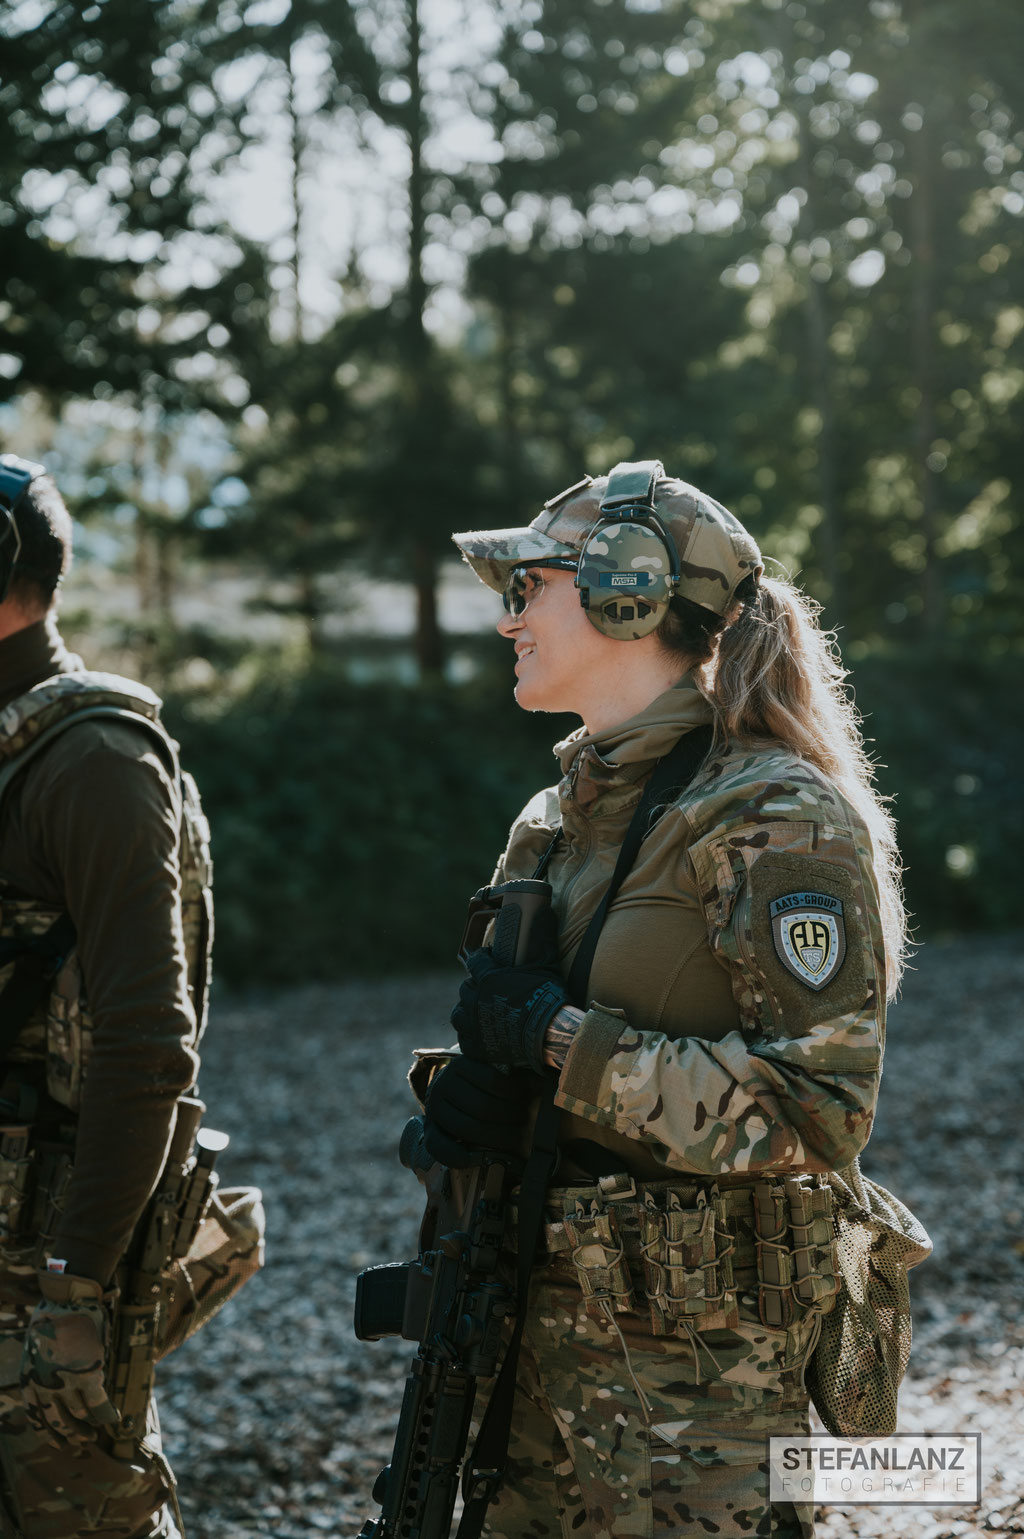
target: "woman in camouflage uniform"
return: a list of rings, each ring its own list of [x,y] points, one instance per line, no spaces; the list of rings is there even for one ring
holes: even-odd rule
[[[528,528],[455,535],[470,566],[507,600],[499,631],[515,644],[516,701],[523,709],[577,713],[584,725],[555,747],[564,778],[532,799],[515,823],[494,881],[533,877],[561,828],[544,873],[552,885],[558,944],[544,964],[501,968],[487,950],[473,954],[454,1019],[463,1055],[434,1079],[427,1103],[428,1139],[437,1158],[457,1163],[457,1143],[507,1148],[509,1128],[528,1116],[526,1088],[512,1110],[508,1087],[537,1081],[502,1075],[497,1064],[557,1073],[560,1161],[547,1196],[544,1263],[535,1270],[519,1363],[508,1474],[487,1518],[492,1539],[538,1536],[810,1536],[812,1508],[768,1502],[764,1439],[809,1430],[804,1370],[835,1292],[827,1175],[852,1163],[869,1136],[881,1064],[885,1003],[898,981],[905,931],[891,821],[879,801],[833,647],[817,628],[813,606],[786,582],[764,578],[755,541],[723,507],[651,464],[582,483],[551,501]],[[584,998],[572,1001],[564,984],[652,768],[685,735],[706,725],[711,746],[693,780],[662,810],[604,919]],[[612,619],[594,617],[606,584],[629,587],[627,572],[657,570],[667,547],[665,603],[620,593]],[[624,516],[610,491],[650,469],[649,520],[635,497]],[[632,543],[615,546],[622,516],[633,517]]]

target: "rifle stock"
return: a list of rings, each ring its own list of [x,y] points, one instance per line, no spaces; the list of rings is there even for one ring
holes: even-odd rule
[[[121,1419],[112,1444],[114,1455],[128,1459],[145,1433],[148,1408],[153,1389],[159,1314],[164,1300],[167,1270],[173,1260],[186,1254],[195,1236],[217,1178],[212,1168],[217,1154],[227,1141],[226,1135],[199,1128],[206,1107],[199,1099],[183,1095],[177,1102],[176,1120],[160,1181],[142,1216],[118,1276],[121,1295],[114,1316],[106,1374],[109,1396]]]

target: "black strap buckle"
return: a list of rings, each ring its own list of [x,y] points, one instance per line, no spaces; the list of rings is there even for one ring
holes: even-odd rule
[[[474,1466],[467,1462],[463,1472],[462,1484],[464,1501],[468,1503],[472,1501],[480,1500],[486,1505],[490,1505],[498,1491],[505,1476],[507,1465],[499,1469]]]

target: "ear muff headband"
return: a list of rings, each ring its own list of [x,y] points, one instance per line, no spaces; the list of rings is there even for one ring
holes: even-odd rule
[[[672,539],[654,511],[654,496],[657,482],[665,475],[661,461],[623,462],[612,469],[600,508],[600,517],[587,536],[580,555],[576,578],[582,605],[591,623],[603,634],[618,640],[639,639],[654,632],[664,619],[680,578],[678,556]]]
[[[16,509],[31,482],[39,476],[45,474],[45,467],[11,454],[0,455],[0,603],[6,599],[15,568],[20,555],[22,544],[15,516]]]

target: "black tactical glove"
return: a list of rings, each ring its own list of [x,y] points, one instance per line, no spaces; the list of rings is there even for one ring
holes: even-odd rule
[[[531,963],[509,966],[498,964],[487,947],[469,954],[465,964],[470,976],[461,987],[459,999],[450,1020],[458,1035],[460,1047],[465,1056],[487,1063],[512,1067],[526,1066],[538,1073],[544,1073],[543,1047],[547,1026],[561,1007],[569,1002],[562,976],[555,966]]]
[[[514,1155],[524,1153],[525,1133],[531,1102],[541,1089],[536,1076],[520,1068],[506,1074],[494,1066],[456,1056],[433,1078],[426,1098],[423,1141],[428,1153],[441,1164],[457,1170],[478,1163],[481,1152]]]

